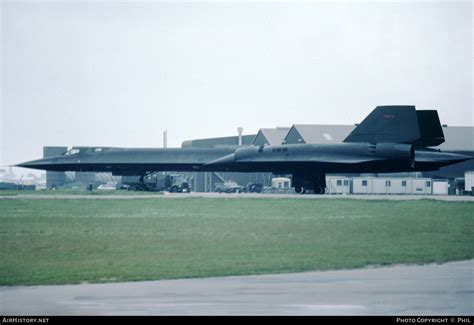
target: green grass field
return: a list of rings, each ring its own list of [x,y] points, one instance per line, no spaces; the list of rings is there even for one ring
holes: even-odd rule
[[[64,194],[65,195],[72,195],[105,196],[125,195],[129,196],[140,196],[145,195],[149,196],[153,195],[154,196],[163,195],[163,192],[144,192],[138,191],[116,190],[100,190],[94,189],[93,191],[89,191],[85,189],[74,189],[42,190],[0,190],[0,196],[35,195],[48,195],[52,196]]]
[[[287,272],[352,268],[400,263],[426,263],[470,259],[474,257],[474,202],[413,201],[306,200],[292,199],[205,199],[199,198],[169,199],[156,197],[152,199],[120,200],[0,199],[0,285],[49,284],[143,280]]]

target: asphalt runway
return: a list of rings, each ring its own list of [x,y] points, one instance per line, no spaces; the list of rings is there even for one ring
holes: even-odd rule
[[[177,199],[193,197],[194,198],[219,198],[228,199],[251,198],[256,199],[260,198],[287,199],[308,199],[312,200],[335,199],[373,200],[420,200],[425,199],[443,201],[467,201],[474,202],[474,196],[436,195],[345,195],[321,195],[307,194],[303,195],[297,194],[270,194],[248,193],[203,193],[199,192],[185,193],[173,193],[165,192],[162,194],[122,194],[118,193],[108,194],[68,194],[62,193],[56,194],[52,193],[44,194],[39,194],[33,193],[27,194],[5,195],[0,195],[0,199],[102,199],[109,200],[118,199],[122,200],[145,199],[151,199],[168,198]]]
[[[400,265],[391,267],[370,268],[350,270],[268,275],[138,282],[99,284],[83,284],[77,285],[0,287],[0,315],[7,315],[470,315],[474,314],[474,260],[435,265],[411,266]]]

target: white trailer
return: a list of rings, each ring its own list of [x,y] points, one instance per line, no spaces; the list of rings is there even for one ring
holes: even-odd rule
[[[372,183],[373,178],[363,177],[356,177],[352,179],[352,193],[355,194],[372,194],[373,192],[373,181]]]
[[[335,177],[330,176],[326,177],[326,182],[328,190],[327,191],[328,194],[349,194],[351,191],[351,187],[350,185],[351,181],[349,178],[345,177]]]
[[[376,194],[412,194],[412,189],[413,179],[409,178],[398,178],[395,177],[391,178],[373,178],[373,193]]]
[[[278,178],[273,178],[271,182],[272,184],[272,188],[279,189],[287,189],[291,188],[291,180],[290,178],[282,177],[276,177]]]
[[[432,194],[432,183],[430,178],[398,178],[396,177],[390,178],[357,177],[352,179],[352,193],[355,194]]]
[[[474,171],[466,171],[465,174],[465,192],[473,193],[474,183]]]
[[[387,193],[390,194],[409,194],[411,190],[411,179],[401,178],[388,178],[390,179],[386,179],[386,183]]]
[[[412,194],[432,194],[432,180],[428,178],[419,178],[417,179],[412,179],[411,195]]]
[[[432,194],[435,195],[448,195],[449,184],[447,180],[433,180],[432,185]]]

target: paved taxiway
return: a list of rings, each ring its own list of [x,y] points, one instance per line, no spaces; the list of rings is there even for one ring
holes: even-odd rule
[[[100,284],[60,285],[56,286],[0,287],[0,314],[5,315],[472,315],[474,311],[474,260],[437,265],[380,267],[350,270],[252,276],[136,282]]]
[[[202,193],[198,192],[186,193],[172,193],[166,192],[162,195],[158,194],[134,194],[130,195],[117,193],[112,193],[103,195],[85,194],[66,194],[62,193],[58,194],[53,193],[45,194],[32,194],[0,195],[0,199],[103,199],[107,200],[116,199],[127,199],[131,200],[136,199],[171,198],[177,199],[190,197],[199,198],[220,198],[229,199],[248,198],[301,199],[311,199],[315,200],[322,199],[343,199],[366,200],[418,200],[425,199],[443,201],[467,201],[474,202],[474,196],[436,195],[318,195],[310,194],[306,195],[294,194],[270,194],[248,193],[234,193],[230,194],[222,193]]]

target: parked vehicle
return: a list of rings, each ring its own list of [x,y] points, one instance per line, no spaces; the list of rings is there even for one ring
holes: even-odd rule
[[[142,178],[133,176],[123,176],[122,179],[121,189],[132,190],[155,191],[167,191],[175,193],[176,192],[183,193],[192,191],[190,184],[185,176],[180,174],[158,173],[153,174],[149,175]]]
[[[228,181],[224,183],[216,183],[215,186],[215,192],[222,193],[239,193],[243,191],[243,190],[242,186],[238,185],[235,181]]]
[[[263,190],[263,185],[259,183],[248,183],[245,190],[248,193],[261,193]]]
[[[187,180],[183,175],[179,174],[169,174],[164,177],[165,178],[158,178],[156,187],[160,189],[163,189],[170,192],[177,193],[175,192],[183,193],[190,192],[191,187],[190,186]]]
[[[110,181],[112,182],[107,182],[104,184],[99,185],[97,188],[99,190],[116,190],[117,182],[114,182]]]

